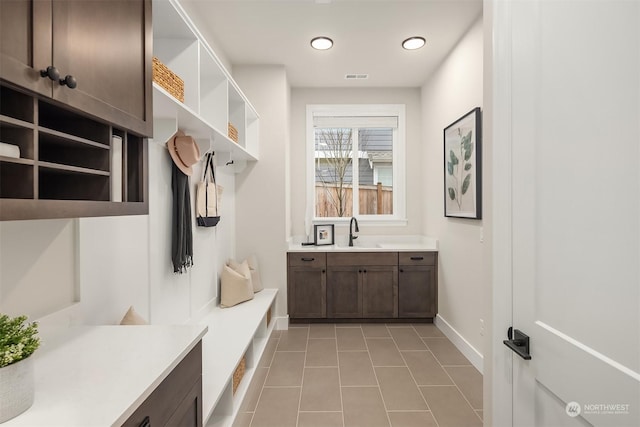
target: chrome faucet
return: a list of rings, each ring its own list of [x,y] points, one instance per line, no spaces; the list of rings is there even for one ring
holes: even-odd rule
[[[356,218],[352,217],[350,221],[349,236],[349,246],[352,247],[353,245],[353,240],[358,238],[358,236],[354,236],[353,233],[353,226],[355,221],[355,232],[359,232],[358,222]]]

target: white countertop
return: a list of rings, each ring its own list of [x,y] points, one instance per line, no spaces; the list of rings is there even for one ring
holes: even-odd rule
[[[34,355],[35,381],[35,398],[33,406],[21,415],[4,423],[2,427],[16,426],[43,427],[61,426],[68,427],[120,426],[167,376],[198,342],[208,330],[204,325],[152,326],[84,326],[67,328],[41,336],[43,344]]]
[[[300,238],[295,238],[288,244],[288,252],[426,252],[438,252],[438,243],[437,239],[425,236],[366,236],[360,235],[354,242],[353,248],[348,246],[348,236],[340,236],[336,238],[336,244],[316,246],[312,245],[302,245]]]

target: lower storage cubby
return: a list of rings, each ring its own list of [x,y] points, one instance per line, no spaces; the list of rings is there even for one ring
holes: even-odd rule
[[[34,172],[33,165],[0,160],[0,198],[23,199],[32,199],[34,195]]]
[[[19,126],[0,119],[0,142],[16,146],[19,150],[19,158],[34,160],[34,146],[33,142],[34,138],[34,133],[33,129]]]
[[[147,156],[143,138],[138,137],[128,134],[126,138],[126,200],[130,202],[142,202],[145,198],[145,178],[147,175],[146,168],[147,163],[146,158]]]
[[[236,392],[244,376],[246,368],[246,354],[245,354],[240,361],[240,362],[236,368],[233,375],[233,394],[235,395]]]
[[[110,184],[108,172],[104,175],[96,175],[52,167],[43,167],[42,164],[39,168],[38,181],[39,199],[60,200],[79,200],[110,201]]]
[[[109,163],[109,146],[98,144],[91,145],[63,137],[65,136],[40,132],[39,137],[39,160],[41,161],[98,170],[108,172],[110,168]]]

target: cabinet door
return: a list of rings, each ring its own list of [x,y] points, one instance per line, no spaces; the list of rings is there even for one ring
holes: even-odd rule
[[[362,268],[363,318],[393,318],[398,317],[398,290],[397,267],[384,266],[378,267],[367,266]]]
[[[436,266],[401,266],[398,274],[399,280],[399,298],[399,318],[433,318],[437,313],[437,301]]]
[[[152,426],[164,426],[187,427],[202,425],[202,387],[201,383],[202,371],[202,344],[200,341],[140,405],[128,419],[123,423],[121,427],[139,427],[144,425],[146,418]]]
[[[41,77],[40,70],[44,70],[51,65],[51,2],[42,0],[0,0],[0,75],[2,79],[24,88],[35,91],[46,96],[51,96],[52,90],[52,83],[50,79]]]
[[[327,317],[332,318],[358,318],[362,317],[362,268],[345,266],[343,267],[332,267],[327,269]]]
[[[202,427],[203,423],[202,416],[202,382],[199,378],[195,385],[180,404],[166,424],[165,427]]]
[[[103,0],[79,1],[53,0],[53,63],[64,79],[67,74],[73,76],[78,84],[75,90],[61,84],[54,84],[53,97],[66,104],[107,121],[137,132],[144,136],[150,135],[152,126],[151,59],[151,0]]]
[[[289,314],[291,318],[326,318],[326,268],[290,267],[288,275]]]

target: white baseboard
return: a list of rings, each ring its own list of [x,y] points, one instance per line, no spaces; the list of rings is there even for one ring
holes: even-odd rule
[[[286,316],[282,316],[276,317],[276,321],[275,328],[277,330],[288,330],[289,326],[289,317],[287,314]]]
[[[435,319],[434,322],[436,326],[456,347],[472,364],[482,375],[483,372],[483,355],[476,349],[456,330],[443,318],[438,314]]]

